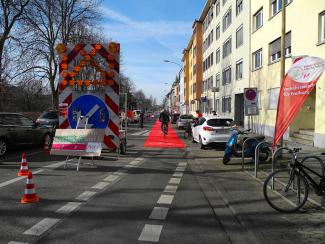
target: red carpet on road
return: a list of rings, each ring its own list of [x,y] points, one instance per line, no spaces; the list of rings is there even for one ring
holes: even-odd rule
[[[176,133],[173,128],[169,125],[168,128],[168,133],[165,139],[162,133],[161,126],[161,121],[160,123],[158,119],[155,124],[153,126],[145,142],[144,147],[165,148],[185,148],[185,144],[181,141]]]

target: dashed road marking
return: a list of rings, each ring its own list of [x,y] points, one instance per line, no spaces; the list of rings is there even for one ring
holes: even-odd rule
[[[146,224],[143,229],[141,234],[138,240],[140,241],[144,241],[157,242],[159,241],[160,236],[163,226],[161,225],[152,225]]]
[[[173,200],[174,196],[175,195],[166,195],[162,194],[157,202],[159,204],[171,204]]]
[[[181,162],[177,165],[180,166],[186,166],[188,164],[185,162]]]
[[[77,197],[76,196],[76,200],[86,201],[88,200],[98,192],[86,191],[82,193]]]
[[[171,193],[176,193],[178,186],[176,185],[167,185],[164,191],[164,192]]]
[[[6,244],[30,244],[27,242],[21,242],[15,241],[11,241]]]
[[[83,203],[77,202],[69,202],[67,203],[56,211],[56,213],[63,214],[68,214],[70,213],[80,206]]]
[[[171,178],[169,182],[169,184],[179,184],[181,180],[180,178]]]
[[[175,172],[173,175],[173,177],[178,177],[182,178],[183,177],[183,173],[181,172]]]
[[[106,187],[111,183],[109,182],[100,182],[95,185],[90,188],[97,189],[104,189]]]
[[[130,168],[134,168],[138,166],[134,165],[131,165],[129,164],[123,167]]]
[[[168,213],[169,208],[163,207],[154,207],[154,208],[151,213],[149,217],[149,219],[161,220],[165,220]]]
[[[183,165],[182,167],[178,166],[175,171],[185,171],[185,167]]]
[[[106,181],[112,182],[118,179],[120,177],[117,175],[110,175],[108,176],[103,180]]]
[[[145,131],[141,131],[130,134],[133,136],[141,136],[139,135],[143,136],[144,134],[150,132],[147,130],[143,130]]]
[[[52,218],[45,218],[39,222],[29,229],[22,234],[29,235],[39,236],[41,235],[52,227],[62,219]]]

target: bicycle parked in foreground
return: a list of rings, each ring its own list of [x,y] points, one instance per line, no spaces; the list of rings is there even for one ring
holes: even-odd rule
[[[325,196],[325,188],[324,165],[322,159],[316,156],[307,156],[298,161],[298,153],[302,148],[295,148],[291,149],[285,148],[281,149],[287,150],[291,157],[288,167],[276,171],[270,174],[264,182],[263,191],[265,199],[271,207],[280,212],[289,213],[297,211],[304,206],[308,198],[309,186],[311,185],[318,196]],[[320,164],[322,173],[321,174],[303,164],[308,161],[317,162]],[[316,176],[316,180],[312,178],[310,174]],[[315,182],[319,179],[319,183]]]

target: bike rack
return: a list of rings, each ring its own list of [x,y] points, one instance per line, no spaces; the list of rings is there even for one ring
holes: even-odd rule
[[[242,170],[244,170],[244,164],[245,156],[244,158],[245,144],[248,143],[246,142],[250,140],[259,141],[257,139],[253,137],[250,137],[248,138],[243,142],[242,147]]]
[[[284,149],[288,149],[287,150],[289,149],[286,147],[281,147],[277,149],[276,149],[273,154],[272,157],[271,171],[273,174],[275,166],[274,163],[275,165],[275,157],[274,157],[278,151],[280,151]],[[272,178],[272,184],[271,189],[274,190],[274,178]]]
[[[269,147],[271,147],[271,143],[270,143],[266,141],[263,141],[261,142],[256,146],[255,151],[255,172],[254,170],[255,174],[255,178],[257,178],[257,172],[259,165],[259,151],[260,153],[259,149],[261,146],[265,144],[266,145]]]

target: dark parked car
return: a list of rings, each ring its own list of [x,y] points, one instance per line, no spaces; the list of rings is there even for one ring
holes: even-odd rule
[[[56,110],[51,110],[49,111],[44,111],[36,121],[39,125],[44,125],[50,127],[58,128],[59,122],[59,118],[58,111]]]
[[[17,146],[39,144],[37,145],[42,145],[46,141],[50,143],[54,134],[53,129],[43,126],[39,125],[30,119],[20,114],[16,113],[0,113],[0,156],[5,155],[9,148],[12,148]]]
[[[176,124],[177,121],[180,115],[179,113],[176,113],[172,114],[171,122],[172,124]]]

